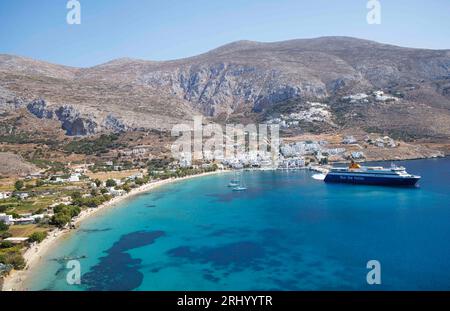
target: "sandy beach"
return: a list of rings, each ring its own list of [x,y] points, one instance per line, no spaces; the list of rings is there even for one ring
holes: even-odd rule
[[[30,246],[23,255],[26,262],[26,269],[19,271],[13,270],[4,280],[2,291],[22,291],[27,290],[26,284],[26,280],[30,273],[36,265],[40,263],[42,257],[46,252],[50,251],[55,242],[66,236],[69,233],[76,232],[77,229],[54,229],[48,233],[48,235],[41,243]],[[128,193],[122,196],[116,197],[104,203],[96,208],[89,208],[84,210],[76,217],[72,219],[72,223],[77,226],[83,221],[92,216],[134,196],[151,190],[157,187],[171,183],[188,179],[221,173],[225,171],[219,170],[217,171],[204,173],[196,175],[188,176],[181,178],[172,178],[148,183],[132,190]]]

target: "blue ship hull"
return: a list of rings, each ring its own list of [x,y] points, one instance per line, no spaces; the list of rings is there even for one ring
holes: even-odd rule
[[[331,183],[342,183],[359,184],[372,185],[395,186],[413,186],[419,181],[420,177],[414,177],[416,176],[408,177],[393,177],[371,176],[362,176],[346,174],[328,173],[323,181]]]

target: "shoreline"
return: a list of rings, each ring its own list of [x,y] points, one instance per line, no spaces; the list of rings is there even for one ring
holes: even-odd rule
[[[74,229],[70,229],[66,228],[62,229],[57,228],[47,233],[49,234],[40,244],[32,245],[24,252],[23,257],[26,263],[26,266],[24,270],[12,270],[3,280],[3,285],[0,291],[23,291],[27,290],[24,283],[32,271],[40,261],[45,254],[50,251],[57,241],[71,233],[76,232],[78,228]],[[227,172],[226,170],[216,170],[216,171],[187,176],[180,178],[172,178],[148,183],[132,190],[128,193],[119,197],[115,197],[95,208],[89,208],[84,210],[76,217],[72,219],[72,225],[78,225],[85,220],[120,203],[139,194],[141,194],[152,190],[158,187],[175,182]]]
[[[0,283],[0,291],[26,291],[25,282],[31,272],[40,262],[43,256],[59,241],[63,238],[68,236],[68,234],[77,232],[78,228],[72,229],[67,228],[61,229],[57,228],[48,232],[48,236],[39,244],[30,246],[23,254],[26,264],[25,270],[12,270],[8,275],[3,278],[3,284]],[[121,196],[115,197],[95,208],[89,208],[85,209],[76,217],[72,219],[72,224],[77,226],[85,220],[122,202],[135,196],[152,190],[160,186],[190,179],[229,172],[226,170],[216,170],[216,171],[187,176],[180,178],[171,178],[163,180],[154,181],[133,189],[128,193]],[[449,156],[445,155],[444,156],[407,159],[383,160],[367,160],[362,162],[376,162],[420,160],[431,159],[441,159]],[[330,164],[348,163],[337,161]],[[297,169],[313,169],[310,167],[303,167]],[[272,168],[266,170],[281,170]],[[245,169],[248,170],[261,170],[259,169]],[[324,167],[322,165],[317,167]]]

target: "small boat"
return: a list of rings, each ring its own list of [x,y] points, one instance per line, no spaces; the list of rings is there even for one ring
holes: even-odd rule
[[[239,186],[239,181],[237,180],[232,180],[228,185],[228,187],[235,187]]]
[[[235,191],[243,191],[247,190],[247,188],[243,182],[239,181],[238,185],[233,188],[232,190]]]
[[[231,190],[236,191],[243,191],[247,190],[247,187],[239,186],[236,187]]]
[[[235,171],[233,179],[229,182],[228,187],[235,187],[239,186],[240,182],[240,179],[237,177],[239,177],[237,173]]]

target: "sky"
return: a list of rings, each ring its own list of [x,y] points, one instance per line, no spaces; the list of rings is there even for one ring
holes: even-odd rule
[[[237,40],[248,40],[268,42],[325,36],[350,36],[403,46],[437,49],[450,49],[450,0],[378,0],[381,5],[381,24],[368,24],[366,18],[369,11],[366,6],[369,0],[166,0],[162,1],[146,0],[78,0],[81,5],[81,25],[69,25],[65,19],[69,11],[66,7],[68,0],[0,0],[0,53],[24,56],[59,64],[80,67],[94,66],[117,58],[126,57],[150,60],[171,60],[196,55]]]

